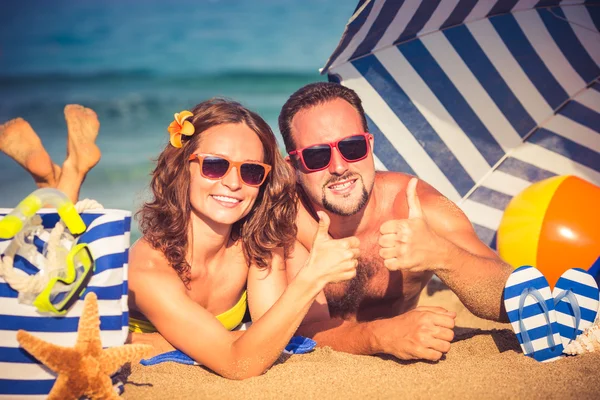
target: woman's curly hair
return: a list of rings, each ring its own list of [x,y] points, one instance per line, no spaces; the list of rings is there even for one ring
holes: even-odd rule
[[[190,136],[182,136],[183,148],[176,148],[168,143],[156,161],[156,167],[153,171],[150,187],[154,198],[143,205],[136,215],[140,221],[140,229],[145,239],[156,249],[163,253],[172,267],[176,270],[184,284],[188,286],[191,280],[190,271],[191,267],[186,258],[190,244],[188,235],[191,210],[189,191],[190,187],[189,156],[195,152],[206,130],[217,125],[244,123],[257,134],[263,145],[264,153],[264,163],[271,165],[272,169],[266,180],[260,188],[255,204],[249,214],[232,226],[232,240],[241,240],[245,259],[248,264],[266,268],[270,265],[273,250],[278,247],[283,247],[286,258],[295,240],[297,231],[295,220],[297,213],[294,173],[280,154],[275,136],[267,123],[257,114],[247,109],[237,102],[223,99],[210,99],[195,106],[192,111],[193,117],[188,119],[195,126],[195,133]]]

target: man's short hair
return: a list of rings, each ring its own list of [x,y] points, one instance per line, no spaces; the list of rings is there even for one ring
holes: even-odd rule
[[[339,98],[348,102],[359,114],[362,121],[363,129],[366,133],[368,129],[367,123],[362,103],[358,95],[351,89],[337,83],[329,82],[319,82],[306,85],[291,95],[282,108],[279,118],[279,127],[287,152],[295,150],[295,146],[291,131],[291,123],[295,115],[301,110],[325,103]]]

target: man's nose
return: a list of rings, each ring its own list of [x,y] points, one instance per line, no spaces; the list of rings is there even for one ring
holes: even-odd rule
[[[233,191],[237,190],[241,187],[241,183],[238,172],[237,167],[232,167],[229,171],[222,179],[222,184],[227,187],[231,190]]]
[[[332,148],[331,161],[329,167],[329,171],[331,174],[342,175],[348,170],[348,162],[342,157],[337,148]]]

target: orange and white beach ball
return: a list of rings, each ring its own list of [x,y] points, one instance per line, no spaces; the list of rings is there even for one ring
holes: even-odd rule
[[[497,246],[500,256],[507,262],[516,268],[523,265],[533,265],[544,274],[552,288],[565,270],[572,268],[581,268],[588,271],[600,255],[600,187],[575,176],[557,176],[532,184],[511,200],[504,213],[497,234]]]

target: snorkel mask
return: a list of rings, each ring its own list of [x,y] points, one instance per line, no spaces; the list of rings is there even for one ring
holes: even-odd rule
[[[55,207],[62,221],[73,235],[78,235],[86,231],[86,226],[73,204],[63,192],[50,188],[43,188],[35,191],[18,204],[10,213],[0,220],[0,239],[13,239],[5,251],[0,266],[0,274],[12,288],[18,292],[20,302],[34,305],[39,312],[64,315],[82,294],[94,273],[95,263],[87,244],[81,243],[74,245],[76,239],[64,231],[63,227],[56,224],[41,255],[33,244],[33,236],[43,230],[40,218],[35,214],[45,203]],[[24,275],[13,268],[14,257],[17,253],[40,270],[36,275]]]

